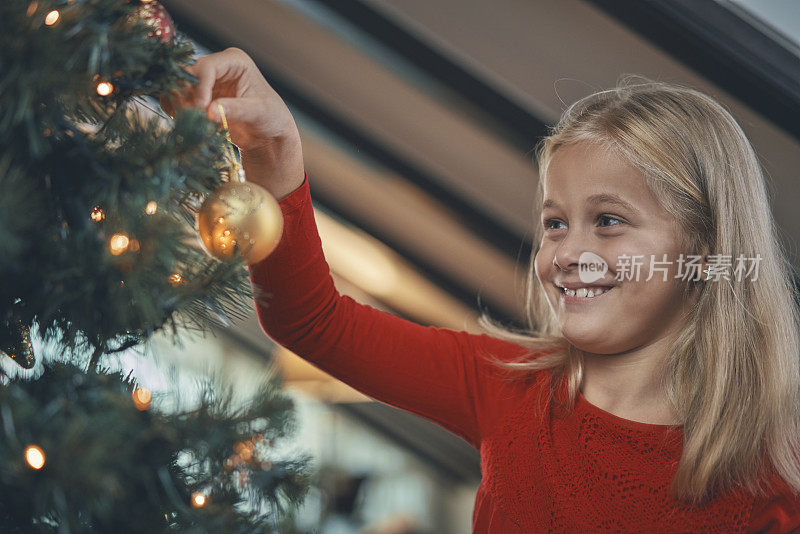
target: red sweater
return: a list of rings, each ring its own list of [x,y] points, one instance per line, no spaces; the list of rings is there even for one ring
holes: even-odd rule
[[[800,497],[784,489],[768,498],[755,498],[735,491],[720,495],[704,506],[691,508],[668,497],[667,490],[682,450],[681,429],[626,420],[598,408],[579,396],[571,414],[539,397],[548,373],[540,371],[525,381],[510,382],[482,356],[488,351],[505,360],[523,354],[526,348],[485,335],[421,325],[372,308],[337,292],[325,261],[313,213],[307,174],[303,185],[279,201],[285,224],[281,243],[267,259],[250,267],[250,280],[267,295],[255,302],[260,323],[270,338],[335,377],[374,398],[429,419],[466,440],[480,452],[482,476],[473,511],[473,532],[509,533],[552,532],[800,532]]]

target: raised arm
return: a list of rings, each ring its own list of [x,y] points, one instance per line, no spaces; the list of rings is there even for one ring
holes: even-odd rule
[[[251,267],[251,280],[265,295],[256,302],[259,320],[266,333],[277,342],[330,374],[369,396],[428,418],[460,436],[478,448],[480,439],[479,408],[483,369],[477,355],[486,337],[442,328],[426,327],[359,303],[336,290],[324,257],[314,218],[307,176],[301,186],[279,202],[284,214],[284,233],[280,244],[268,258]]]
[[[201,58],[189,71],[200,81],[162,104],[169,114],[175,106],[197,106],[206,110],[210,119],[218,121],[217,103],[224,107],[234,144],[239,145],[247,179],[266,188],[278,199],[284,218],[283,236],[277,248],[265,260],[250,266],[251,281],[262,294],[256,303],[259,320],[266,333],[280,344],[363,393],[436,422],[478,447],[488,408],[493,405],[489,366],[479,352],[490,344],[491,337],[442,328],[426,327],[364,305],[337,292],[323,253],[314,218],[307,175],[304,171],[299,133],[287,107],[263,77],[252,60],[240,50],[232,49]],[[513,353],[515,346],[509,344],[502,347]]]

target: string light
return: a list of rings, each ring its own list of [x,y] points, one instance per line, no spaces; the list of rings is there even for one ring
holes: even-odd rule
[[[46,15],[45,20],[45,25],[50,26],[52,26],[57,23],[60,17],[60,13],[56,10],[52,10]]]
[[[116,256],[121,254],[127,250],[130,243],[130,241],[127,235],[119,233],[112,235],[109,241],[109,247],[111,254]]]
[[[172,273],[168,278],[170,284],[177,287],[178,286],[182,283],[182,276],[178,273]]]
[[[145,208],[145,212],[149,215],[152,215],[156,213],[158,205],[155,201],[151,201],[149,202],[148,202]]]
[[[204,507],[207,501],[207,497],[203,494],[199,492],[194,492],[191,496],[191,503],[193,507],[198,508]]]
[[[132,398],[135,406],[137,410],[141,411],[145,411],[149,409],[151,405],[152,395],[149,389],[143,388],[136,388],[132,394]]]
[[[252,459],[254,447],[253,441],[248,441],[246,442],[237,442],[233,447],[238,457],[240,457],[244,462],[248,462]]]
[[[99,206],[95,206],[92,211],[90,216],[93,221],[98,222],[102,221],[105,217],[105,214],[103,210]]]
[[[25,457],[26,461],[30,467],[36,470],[40,469],[44,466],[45,462],[45,455],[43,450],[37,445],[28,445],[25,450]]]
[[[98,95],[103,96],[107,96],[112,93],[114,89],[113,85],[109,82],[105,81],[102,81],[97,84],[96,89]]]

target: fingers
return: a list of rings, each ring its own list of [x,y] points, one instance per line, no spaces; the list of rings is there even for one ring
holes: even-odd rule
[[[209,56],[202,58],[195,64],[186,68],[187,72],[198,79],[198,83],[193,88],[192,95],[195,105],[201,108],[206,108],[210,102],[213,88],[217,78],[216,67],[216,61],[210,60],[206,60]]]
[[[205,109],[210,104],[215,86],[221,80],[228,78],[240,78],[246,70],[245,64],[251,59],[244,52],[236,48],[229,48],[223,51],[199,58],[195,64],[188,67],[187,72],[197,78],[198,82],[193,88],[194,105]]]
[[[207,108],[207,115],[209,119],[222,125],[223,123],[218,106],[222,106],[224,114],[229,126],[233,123],[249,123],[259,119],[255,117],[257,109],[253,98],[217,98],[211,102]]]
[[[174,119],[177,109],[194,105],[195,97],[194,95],[195,91],[191,85],[186,85],[179,91],[175,91],[159,96],[159,103],[161,107],[167,115]]]
[[[194,85],[187,83],[178,91],[160,97],[159,100],[162,108],[170,117],[174,118],[177,108],[192,106],[202,109],[206,108],[211,98],[211,94],[216,78],[214,65],[216,61],[212,56],[205,56],[198,59],[195,64],[184,67],[186,72],[198,79],[198,83]]]

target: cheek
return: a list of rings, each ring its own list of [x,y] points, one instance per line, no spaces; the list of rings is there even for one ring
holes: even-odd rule
[[[550,276],[550,271],[552,268],[552,255],[550,255],[545,247],[541,247],[536,254],[534,260],[534,267],[537,278],[541,283]]]
[[[609,264],[609,270],[614,275],[618,274],[625,277],[621,282],[629,284],[640,284],[646,281],[650,272],[652,258],[654,270],[652,279],[646,283],[657,282],[665,286],[663,270],[667,270],[667,280],[670,281],[676,269],[675,261],[677,257],[676,248],[671,243],[665,246],[654,239],[639,239],[635,240],[622,240],[612,243],[603,248],[603,256]],[[666,264],[662,262],[664,252],[668,255]]]

